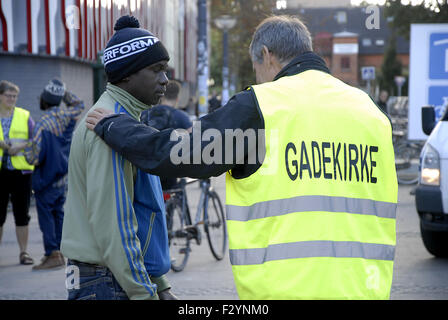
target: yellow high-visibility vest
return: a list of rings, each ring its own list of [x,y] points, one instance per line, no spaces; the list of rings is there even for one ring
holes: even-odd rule
[[[30,115],[29,111],[15,106],[9,134],[10,141],[15,142],[21,142],[29,140],[29,133],[28,122]],[[33,170],[35,166],[28,164],[22,151],[16,155],[11,157],[11,162],[13,167],[17,170]],[[0,125],[0,140],[4,140],[4,136],[2,127]],[[1,160],[3,156],[3,149],[0,148],[0,169],[1,167]]]
[[[321,71],[311,70],[252,87],[264,119],[266,153],[262,166],[248,178],[236,179],[228,173],[226,177],[226,202],[230,257],[237,291],[241,299],[389,299],[391,288],[396,238],[397,183],[390,121],[365,93]]]

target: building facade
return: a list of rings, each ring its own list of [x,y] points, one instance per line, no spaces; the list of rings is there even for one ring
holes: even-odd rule
[[[384,15],[382,6],[378,8],[375,24],[370,24],[368,19],[373,13],[366,11],[366,7],[354,7],[350,6],[340,7],[310,7],[290,8],[278,11],[276,13],[288,14],[298,16],[306,24],[312,35],[314,51],[324,58],[333,75],[351,85],[366,88],[368,84],[362,78],[361,71],[363,67],[374,67],[376,75],[380,74],[386,48],[392,35],[392,31],[388,26],[387,19]],[[398,35],[394,44],[396,48],[397,56],[406,74],[409,67],[409,41]],[[372,85],[372,96],[374,87]]]
[[[17,84],[21,89],[17,105],[29,109],[34,117],[40,117],[38,97],[49,79],[57,77],[66,83],[68,89],[72,91],[84,100],[87,108],[91,107],[104,89],[105,77],[101,60],[102,51],[112,35],[115,22],[121,15],[130,14],[139,19],[142,28],[150,30],[164,43],[170,55],[169,68],[169,77],[180,80],[183,84],[183,99],[186,103],[189,95],[195,91],[196,83],[197,3],[194,0],[23,0],[0,0],[0,79],[8,80]]]
[[[350,0],[317,0],[319,1],[313,0],[286,0],[286,7],[292,9],[302,8],[325,7],[345,7],[350,6],[351,2]]]

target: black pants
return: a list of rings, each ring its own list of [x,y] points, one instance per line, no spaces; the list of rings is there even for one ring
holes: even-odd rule
[[[0,172],[0,227],[2,227],[6,220],[7,210],[9,199],[11,199],[15,222],[15,226],[27,226],[30,219],[29,212],[31,192],[31,174],[24,174],[19,170],[8,170],[2,169]]]

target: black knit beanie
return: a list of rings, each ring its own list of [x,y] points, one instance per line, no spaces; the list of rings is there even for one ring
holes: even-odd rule
[[[46,102],[49,106],[59,106],[62,100],[65,93],[65,84],[61,81],[60,80],[55,78],[55,79],[50,80],[48,84],[45,87],[41,95],[42,100]]]
[[[114,27],[115,32],[109,41],[103,53],[103,63],[109,82],[116,83],[128,76],[148,66],[160,61],[169,60],[169,55],[166,49],[159,39],[147,30],[140,28],[139,22],[135,17],[127,15],[119,18]]]

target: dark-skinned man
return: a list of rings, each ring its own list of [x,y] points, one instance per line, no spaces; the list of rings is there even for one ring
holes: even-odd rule
[[[169,271],[170,263],[163,196],[159,177],[150,175],[137,168],[109,147],[91,131],[86,130],[85,126],[79,126],[74,133],[69,162],[69,180],[61,249],[65,257],[69,258],[67,266],[67,286],[69,299],[175,299],[165,275]],[[117,20],[114,28],[115,32],[104,50],[104,66],[109,82],[105,91],[92,109],[101,107],[115,113],[127,114],[135,119],[139,119],[142,111],[159,102],[163,96],[168,82],[166,73],[169,56],[165,48],[158,38],[146,30],[139,28],[138,20],[130,16],[124,16]]]
[[[229,253],[237,290],[241,299],[388,299],[390,294],[395,248],[395,220],[398,188],[396,178],[391,124],[387,116],[378,108],[367,94],[331,76],[322,59],[312,52],[311,37],[307,29],[298,18],[283,16],[275,16],[266,19],[256,28],[250,47],[250,53],[258,84],[236,95],[224,106],[194,123],[191,135],[167,130],[160,131],[142,126],[127,115],[107,116],[107,110],[99,110],[88,115],[87,124],[114,149],[137,166],[153,174],[166,174],[204,178],[230,171],[226,177],[226,210],[229,239]],[[232,152],[240,149],[239,143],[245,148],[244,152]],[[243,131],[243,139],[238,139]]]

